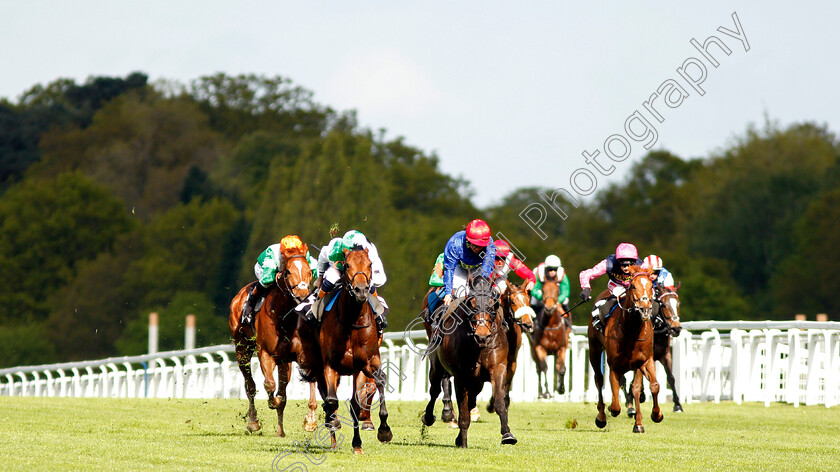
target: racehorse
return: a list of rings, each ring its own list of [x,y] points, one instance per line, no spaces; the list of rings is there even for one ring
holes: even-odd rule
[[[522,341],[522,331],[531,332],[533,328],[534,312],[530,305],[530,295],[528,291],[508,281],[505,289],[500,298],[508,344],[508,352],[505,385],[505,395],[504,402],[508,409],[510,404],[510,389],[517,365],[517,357]],[[494,407],[495,399],[491,396],[487,406],[487,410],[490,414],[495,411]]]
[[[286,403],[286,388],[291,377],[291,361],[296,360],[300,345],[297,330],[298,317],[292,310],[302,300],[308,296],[312,274],[306,258],[307,245],[281,249],[286,268],[275,276],[275,288],[269,292],[254,318],[254,332],[240,324],[241,312],[248,294],[256,281],[243,287],[233,299],[230,306],[229,327],[234,342],[239,367],[245,380],[245,387],[249,402],[246,428],[253,433],[261,428],[254,404],[256,389],[251,370],[251,359],[256,350],[265,379],[264,386],[268,394],[268,407],[277,410],[278,418],[277,436],[284,437],[283,416]],[[315,390],[314,384],[310,384],[309,412],[304,419],[304,430],[314,431],[317,425]],[[279,385],[274,382],[274,367],[277,366]]]
[[[367,378],[373,378],[379,394],[379,410],[380,424],[377,437],[380,442],[389,442],[393,436],[387,421],[388,416],[384,394],[386,378],[379,354],[381,340],[375,323],[373,309],[367,301],[372,289],[371,274],[371,263],[366,249],[356,246],[351,249],[345,249],[345,267],[334,303],[329,303],[324,310],[320,330],[313,330],[304,323],[299,327],[303,348],[298,360],[304,380],[316,380],[324,402],[325,424],[330,430],[332,449],[337,447],[335,431],[340,428],[340,422],[336,415],[339,404],[336,392],[340,376],[353,375],[354,387],[350,405],[354,429],[352,444],[354,454],[363,454],[362,443],[359,432],[362,404],[369,410],[369,384],[361,382]]]
[[[608,410],[614,417],[620,414],[621,409],[619,397],[620,378],[628,371],[635,371],[632,389],[636,411],[633,432],[644,433],[639,405],[643,374],[648,378],[653,399],[652,420],[657,423],[662,421],[663,417],[658,402],[659,385],[656,380],[653,356],[653,332],[651,318],[653,307],[653,286],[650,270],[635,265],[630,267],[631,280],[624,295],[605,322],[603,335],[590,322],[588,333],[590,352],[590,364],[593,369],[596,386],[598,390],[598,413],[595,423],[600,428],[606,427],[606,416],[604,411],[603,388],[602,352],[606,352],[606,361],[610,369],[610,383],[612,391],[612,402]],[[610,292],[604,291],[598,298],[606,297]]]
[[[551,391],[548,386],[546,357],[550,355],[555,355],[555,363],[554,390],[561,394],[565,394],[566,355],[572,327],[571,314],[563,311],[559,299],[559,288],[556,280],[546,280],[543,286],[543,305],[538,316],[539,322],[530,337],[531,355],[535,363],[538,375],[538,398],[551,398]]]
[[[486,381],[490,381],[494,398],[494,409],[500,417],[502,444],[516,444],[517,440],[509,430],[507,408],[504,401],[508,351],[507,336],[502,326],[502,316],[489,279],[481,275],[470,278],[471,293],[449,310],[440,323],[442,338],[431,359],[430,376],[430,399],[422,419],[423,425],[430,426],[436,421],[433,413],[435,401],[440,392],[444,371],[454,376],[456,398],[459,410],[458,421],[460,431],[455,442],[457,447],[468,447],[467,432],[471,421],[470,410],[475,406],[476,398]]]
[[[657,296],[659,311],[664,322],[662,326],[654,326],[654,359],[662,364],[666,373],[668,385],[671,390],[674,404],[673,411],[678,413],[683,411],[675,385],[675,380],[672,370],[671,338],[679,336],[681,332],[680,319],[680,303],[678,294],[679,284],[674,290],[657,287],[655,292]],[[635,410],[631,406],[630,399],[632,395],[629,389],[622,388],[625,394],[628,415],[635,414]],[[644,402],[644,391],[640,396],[640,402]]]

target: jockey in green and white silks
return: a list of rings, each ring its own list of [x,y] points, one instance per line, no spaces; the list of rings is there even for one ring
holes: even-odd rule
[[[531,292],[531,305],[537,307],[543,302],[543,293],[542,288],[546,280],[557,280],[559,291],[557,303],[561,305],[564,311],[568,311],[569,307],[568,305],[570,292],[570,282],[561,261],[559,257],[555,255],[548,255],[544,262],[538,265],[533,271],[536,281],[534,287]]]
[[[285,262],[282,255],[282,249],[297,248],[303,247],[303,243],[297,235],[290,235],[281,239],[281,242],[268,246],[258,257],[254,269],[257,281],[248,294],[241,314],[240,323],[253,328],[254,316],[258,306],[262,303],[275,282],[277,274],[285,269]],[[306,258],[314,278],[316,261],[307,250]]]
[[[388,312],[388,306],[384,299],[376,293],[376,288],[385,284],[387,280],[383,265],[375,245],[361,232],[352,229],[339,238],[334,238],[322,249],[317,262],[317,275],[320,280],[320,288],[298,307],[307,322],[316,326],[320,323],[324,305],[320,301],[339,284],[344,269],[345,249],[351,250],[355,247],[360,247],[367,250],[371,265],[372,274],[371,278],[372,292],[368,299],[376,314],[377,326],[381,333],[387,325],[386,316]]]

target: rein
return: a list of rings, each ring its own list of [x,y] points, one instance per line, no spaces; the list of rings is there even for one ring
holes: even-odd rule
[[[284,289],[293,299],[299,303],[303,300],[295,295],[291,286],[288,280],[288,276],[292,274],[288,269],[288,262],[293,259],[300,258],[304,259],[306,261],[305,255],[295,255],[290,257],[284,261],[285,268],[284,269],[284,276],[282,277],[285,287],[281,286],[276,277],[275,280],[275,285],[282,290]]]

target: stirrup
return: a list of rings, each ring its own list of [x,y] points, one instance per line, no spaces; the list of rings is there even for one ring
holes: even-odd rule
[[[593,317],[592,325],[599,333],[604,334],[604,328],[603,324],[600,319],[600,317],[596,316],[597,317]]]

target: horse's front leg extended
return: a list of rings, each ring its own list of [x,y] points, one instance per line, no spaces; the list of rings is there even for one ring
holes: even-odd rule
[[[339,404],[337,397],[337,389],[339,376],[335,369],[328,365],[324,366],[324,373],[325,393],[323,407],[325,414],[325,424],[330,429],[331,437],[331,444],[333,449],[338,447],[335,435],[335,431],[340,429],[341,425],[335,414],[338,408]]]
[[[258,355],[261,368],[264,378],[264,387],[268,396],[268,405],[270,409],[276,409],[278,404],[275,398],[276,383],[274,377],[274,372],[276,365],[276,363],[272,355],[263,349],[260,349]]]
[[[456,446],[463,448],[467,448],[467,432],[470,425],[471,419],[469,401],[469,392],[467,386],[463,380],[456,377],[455,382],[456,402],[457,400],[459,410],[458,423],[460,430],[456,440]]]
[[[546,360],[547,356],[547,352],[543,346],[538,345],[534,349],[536,357],[536,365],[538,376],[538,389],[539,391],[538,398],[550,398],[551,395],[548,387],[547,376],[547,364]]]
[[[308,404],[309,411],[304,418],[304,430],[308,432],[316,431],[317,427],[317,407],[318,407],[316,395],[316,382],[309,382],[310,394],[310,398]]]
[[[278,384],[276,401],[278,418],[277,437],[285,437],[283,422],[284,411],[287,401],[286,393],[288,384],[291,378],[291,363],[282,362],[277,365],[278,375]]]
[[[517,441],[510,431],[508,423],[508,414],[504,399],[505,397],[506,373],[506,368],[505,364],[501,364],[494,367],[490,373],[491,385],[493,393],[494,409],[498,414],[500,419],[502,440],[502,444],[516,444]]]
[[[656,424],[662,421],[664,417],[660,409],[658,400],[658,396],[660,389],[660,385],[656,378],[654,358],[650,357],[643,366],[643,368],[650,385],[651,394],[653,398],[653,407],[651,415],[651,418]]]
[[[420,419],[425,426],[432,426],[436,420],[434,413],[434,408],[436,400],[441,391],[443,381],[448,383],[448,379],[444,380],[443,375],[443,368],[438,364],[436,357],[430,360],[429,376],[430,384],[430,399],[427,405],[424,416]],[[446,393],[444,399],[444,411],[446,407]]]
[[[561,395],[565,393],[566,356],[567,347],[563,346],[555,353],[555,390]]]
[[[379,393],[379,411],[380,425],[377,434],[377,439],[381,442],[386,443],[392,441],[393,435],[387,421],[388,415],[386,404],[385,391],[387,383],[387,372],[382,368],[380,359],[378,355],[371,359],[370,367],[373,368],[371,372],[366,374],[374,379],[377,388]],[[370,408],[369,404],[366,408]]]
[[[634,433],[644,433],[644,428],[642,422],[642,415],[640,409],[640,397],[642,389],[642,372],[644,366],[635,371],[632,384],[632,392],[635,408],[635,414],[634,416],[635,422],[633,430]]]
[[[595,422],[598,428],[604,428],[606,424],[605,406],[603,398],[603,389],[604,379],[601,362],[601,355],[604,349],[598,344],[592,342],[592,338],[590,336],[590,345],[592,346],[590,350],[590,365],[593,371],[595,384],[598,392],[598,403],[597,407],[598,411]]]
[[[249,404],[246,427],[251,433],[260,430],[261,426],[257,416],[254,400],[256,393],[256,386],[252,374],[251,361],[254,351],[254,346],[243,339],[237,342],[236,346],[236,350],[238,365],[245,381],[245,389]]]
[[[452,390],[452,383],[450,377],[443,377],[441,381],[441,386],[443,394],[443,398],[442,400],[443,406],[441,420],[449,424],[453,427],[457,427],[451,396]],[[439,369],[443,370],[442,367]]]

